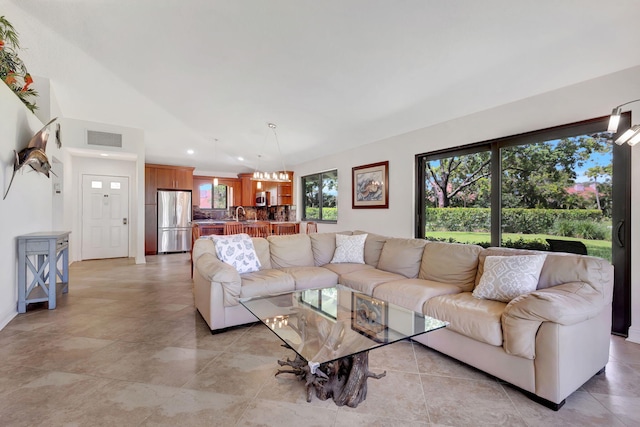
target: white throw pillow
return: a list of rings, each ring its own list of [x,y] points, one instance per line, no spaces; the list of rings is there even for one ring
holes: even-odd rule
[[[536,290],[541,271],[546,258],[546,254],[536,255],[498,256],[486,256],[484,264],[484,270],[478,284],[473,291],[473,296],[480,299],[487,299],[505,302],[507,303],[516,297]]]
[[[255,250],[251,237],[247,234],[235,234],[233,235],[220,236],[216,235],[210,236],[213,240],[218,258],[222,261],[234,267],[240,273],[245,273],[258,271],[261,265]]]
[[[364,264],[364,245],[368,234],[350,235],[336,234],[336,248],[331,263],[355,263]]]

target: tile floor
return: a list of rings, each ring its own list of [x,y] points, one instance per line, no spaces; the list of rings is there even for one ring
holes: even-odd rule
[[[129,259],[75,262],[70,268],[70,293],[61,297],[57,310],[31,305],[27,313],[16,316],[0,333],[0,426],[359,426],[471,426],[494,425],[517,426],[640,426],[640,346],[612,336],[611,357],[605,374],[593,378],[568,398],[565,406],[556,413],[527,399],[515,389],[483,373],[415,343],[402,342],[370,352],[372,371],[388,370],[385,379],[369,381],[368,398],[358,408],[338,407],[331,401],[305,401],[303,384],[291,376],[274,377],[276,359],[291,355],[269,331],[260,325],[242,327],[213,336],[194,308],[188,253],[148,257],[146,265],[136,265]]]

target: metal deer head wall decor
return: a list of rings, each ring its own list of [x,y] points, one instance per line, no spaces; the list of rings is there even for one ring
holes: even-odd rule
[[[15,156],[12,176],[6,191],[4,195],[3,200],[5,199],[11,187],[14,178],[17,172],[25,166],[30,166],[34,171],[39,172],[49,177],[49,172],[54,173],[51,169],[51,165],[46,155],[46,147],[49,134],[48,127],[58,118],[55,118],[50,121],[31,138],[26,148],[17,153],[14,149]],[[57,148],[61,147],[60,139],[56,137]]]

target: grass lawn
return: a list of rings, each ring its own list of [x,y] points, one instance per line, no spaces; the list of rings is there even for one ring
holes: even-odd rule
[[[592,240],[564,237],[542,234],[529,234],[503,233],[503,239],[515,241],[521,239],[528,241],[534,240],[546,243],[546,238],[580,241],[584,243],[587,248],[588,254],[594,256],[601,257],[611,261],[611,242],[603,240]],[[439,239],[451,239],[461,243],[485,243],[490,242],[490,233],[486,233],[480,232],[476,233],[470,232],[427,232],[426,236]]]

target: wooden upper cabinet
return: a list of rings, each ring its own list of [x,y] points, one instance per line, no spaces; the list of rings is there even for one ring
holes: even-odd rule
[[[184,190],[191,190],[193,187],[193,172],[194,168],[179,168],[175,170],[176,188]]]
[[[293,205],[293,188],[292,183],[278,183],[277,190],[277,195],[278,205]]]
[[[241,206],[255,206],[255,202],[257,186],[257,181],[252,181],[253,173],[244,173],[238,175],[240,179],[242,187]]]
[[[193,186],[193,172],[194,168],[190,167],[185,167],[161,165],[155,165],[147,164],[146,168],[151,169],[155,169],[156,181],[156,191],[159,189],[192,190]]]
[[[242,184],[242,206],[254,206],[256,192],[265,191],[270,192],[271,199],[269,204],[286,205],[293,205],[293,172],[288,172],[291,182],[270,182],[266,181],[262,182],[262,189],[257,189],[257,181],[252,180],[253,174],[249,173],[245,174],[238,174]]]

